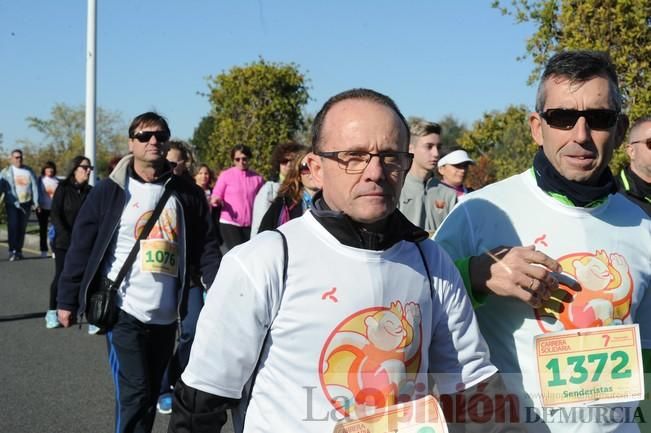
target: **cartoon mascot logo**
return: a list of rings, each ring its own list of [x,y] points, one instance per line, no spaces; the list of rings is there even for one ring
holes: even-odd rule
[[[177,227],[176,214],[169,209],[164,208],[160,215],[158,220],[154,225],[147,239],[163,239],[171,241],[177,241]],[[138,218],[134,232],[134,238],[137,240],[144,227],[153,213],[153,211],[147,211]]]
[[[409,399],[416,385],[416,380],[421,361],[422,333],[421,312],[418,304],[411,302],[403,307],[400,301],[391,302],[390,308],[378,307],[366,309],[351,315],[342,321],[329,336],[321,353],[319,371],[323,391],[338,412],[346,416],[355,415],[362,416],[373,412],[378,408],[394,404],[405,399]]]
[[[630,308],[633,289],[633,283],[628,264],[622,255],[615,253],[608,255],[604,250],[598,250],[595,254],[587,253],[577,253],[562,257],[558,260],[562,267],[564,276],[576,281],[576,286],[563,281],[559,282],[559,289],[543,306],[536,310],[536,316],[541,329],[545,332],[621,324],[630,314]]]

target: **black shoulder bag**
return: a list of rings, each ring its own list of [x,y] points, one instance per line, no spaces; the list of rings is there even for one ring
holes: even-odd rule
[[[117,322],[120,310],[117,305],[118,290],[127,272],[131,267],[139,251],[140,245],[140,241],[146,239],[161,213],[163,208],[171,193],[170,180],[166,183],[163,194],[159,200],[152,214],[135,243],[114,281],[112,281],[105,277],[96,278],[96,282],[90,286],[90,290],[91,294],[86,306],[86,316],[89,323],[96,326],[101,329],[96,334],[103,334],[110,330]]]

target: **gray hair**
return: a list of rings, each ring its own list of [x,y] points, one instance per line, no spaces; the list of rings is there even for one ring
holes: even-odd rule
[[[536,99],[536,111],[541,113],[544,109],[546,100],[545,84],[549,78],[556,77],[563,77],[568,79],[572,84],[579,83],[584,83],[595,77],[603,77],[608,80],[610,89],[610,106],[618,112],[622,110],[623,99],[619,87],[617,73],[609,55],[605,52],[597,51],[578,50],[576,51],[564,51],[556,54],[549,59],[542,76],[539,84]]]

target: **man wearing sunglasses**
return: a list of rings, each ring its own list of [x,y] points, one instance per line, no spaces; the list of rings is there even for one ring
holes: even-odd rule
[[[504,374],[510,393],[519,396],[521,413],[531,431],[572,432],[638,431],[632,419],[637,402],[579,408],[542,408],[540,401],[536,351],[533,337],[551,332],[639,322],[643,354],[647,355],[651,346],[651,272],[651,222],[641,209],[620,194],[608,166],[614,151],[622,142],[628,123],[622,112],[622,100],[614,67],[606,53],[586,51],[567,51],[554,55],[546,66],[539,85],[535,111],[529,118],[532,137],[539,147],[530,169],[465,196],[447,218],[434,237],[456,261],[475,304],[481,330],[490,347],[492,361]],[[568,372],[574,384],[578,379],[570,364]],[[578,363],[585,354],[579,353],[574,359]],[[567,379],[559,380],[559,393]],[[595,411],[600,411],[602,418],[594,417]],[[593,395],[597,401],[604,396]]]
[[[176,387],[169,432],[218,432],[226,420],[226,409],[238,405],[233,412],[237,432],[261,432],[332,432],[338,420],[346,416],[363,416],[388,405],[425,396],[433,383],[444,394],[473,389],[494,377],[495,369],[488,361],[487,347],[477,329],[472,309],[456,267],[443,251],[426,237],[428,233],[410,223],[397,208],[403,179],[411,164],[412,156],[408,151],[409,133],[406,121],[391,98],[368,89],[352,89],[330,98],[315,117],[312,134],[313,153],[308,156],[309,171],[322,186],[309,211],[279,227],[287,242],[285,253],[280,234],[267,230],[226,255],[200,318],[189,364]],[[249,400],[243,390],[253,381]],[[481,431],[494,431],[484,423]]]
[[[624,193],[645,210],[651,216],[651,116],[645,116],[636,120],[632,125],[629,132],[629,138],[625,148],[630,160],[630,164],[622,170],[616,178],[620,191]]]
[[[15,148],[10,155],[10,165],[0,172],[0,199],[4,195],[5,206],[7,217],[8,240],[9,246],[9,261],[21,260],[23,256],[22,252],[28,219],[33,207],[38,211],[38,185],[37,180],[32,169],[23,164],[23,151]]]
[[[188,176],[174,176],[170,163],[165,159],[170,133],[167,121],[157,113],[148,112],[135,117],[129,128],[129,154],[119,161],[109,177],[93,188],[80,210],[72,231],[71,243],[59,282],[57,302],[59,323],[67,327],[83,317],[86,304],[97,282],[105,280],[115,281],[136,242],[139,242],[139,250],[118,288],[117,305],[120,309],[117,321],[106,333],[111,371],[115,386],[116,409],[115,432],[150,432],[154,421],[161,378],[174,348],[177,320],[186,318],[189,289],[198,285],[205,286],[213,281],[221,258],[211,217],[204,194]],[[167,188],[172,192],[146,239],[137,240]]]

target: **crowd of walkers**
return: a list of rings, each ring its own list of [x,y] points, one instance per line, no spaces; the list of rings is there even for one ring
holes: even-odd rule
[[[12,150],[10,165],[0,173],[0,189],[7,208],[10,261],[21,260],[27,219],[34,208],[38,217],[41,253],[47,256],[49,219],[55,235],[51,246],[56,263],[45,327],[68,327],[88,315],[97,326],[89,330],[106,336],[116,401],[115,432],[150,432],[156,411],[170,415],[169,433],[221,431],[230,409],[237,432],[332,432],[338,419],[363,417],[392,404],[421,397],[434,389],[444,403],[465,402],[463,410],[477,410],[477,394],[489,399],[493,413],[504,413],[505,400],[494,396],[516,395],[515,417],[448,418],[450,431],[638,432],[633,421],[577,422],[582,416],[557,422],[539,416],[533,421],[523,414],[546,413],[537,396],[535,335],[601,326],[638,324],[645,368],[651,366],[651,324],[644,314],[651,306],[651,117],[636,119],[629,129],[614,67],[604,52],[568,51],[552,56],[540,80],[535,110],[528,120],[538,149],[529,170],[473,192],[464,182],[474,161],[463,147],[441,147],[441,125],[421,119],[407,122],[392,98],[369,89],[353,89],[332,96],[315,116],[310,147],[295,142],[277,143],[272,155],[269,181],[252,169],[255,151],[245,144],[235,144],[230,153],[232,165],[216,175],[210,166],[197,161],[189,144],[173,139],[166,118],[151,111],[135,117],[128,128],[129,154],[115,160],[109,176],[90,188],[91,161],[82,155],[71,159],[65,179],[59,181],[54,163],[45,163],[38,178],[22,161],[22,151]],[[622,142],[631,163],[615,178],[608,167],[614,151]],[[115,314],[99,320],[92,313],[100,293],[111,293]],[[605,414],[621,406],[600,405]],[[446,415],[457,411],[444,406]]]

